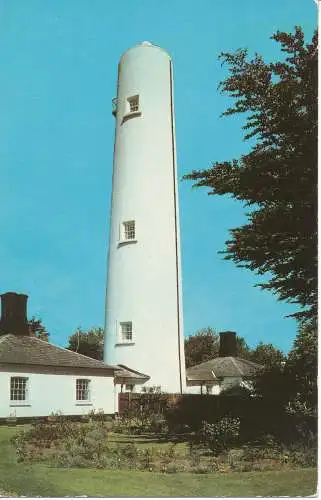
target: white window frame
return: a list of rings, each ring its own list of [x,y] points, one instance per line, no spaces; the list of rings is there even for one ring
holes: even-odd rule
[[[22,376],[11,376],[10,379],[10,406],[30,406],[30,400],[29,396],[30,382],[28,377]],[[12,398],[14,391],[18,397],[19,391],[24,391],[19,393],[23,396],[23,398],[18,398],[16,399]],[[17,385],[13,388],[13,383],[14,379]]]
[[[120,233],[119,238],[119,242],[120,244],[125,243],[136,243],[137,241],[137,228],[136,221],[134,218],[130,218],[121,222],[119,230]],[[128,237],[128,233],[129,233],[131,232],[133,233],[133,237]],[[131,229],[130,226],[134,226]]]
[[[141,111],[141,101],[140,96],[139,94],[135,94],[130,96],[125,99],[125,106],[124,115],[122,119],[122,123],[123,123],[129,119],[141,116],[142,112]]]
[[[134,342],[133,328],[133,324],[132,321],[121,321],[119,324],[119,343],[122,344],[133,344]],[[124,328],[125,327],[127,327],[130,326],[130,338],[124,338],[125,333]],[[128,334],[128,330],[126,333]]]
[[[140,99],[139,94],[137,94],[127,98],[127,114],[130,115],[140,113]]]
[[[77,406],[78,405],[85,404],[91,404],[91,379],[85,378],[77,378],[76,381],[75,392],[76,390],[76,397],[75,397]],[[79,395],[79,391],[83,394],[85,390],[87,393],[87,399],[83,398],[78,399]],[[81,387],[80,388],[77,386],[81,385]]]

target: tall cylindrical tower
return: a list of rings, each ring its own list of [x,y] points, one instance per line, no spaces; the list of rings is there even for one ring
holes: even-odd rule
[[[113,102],[116,122],[109,249],[105,333],[105,362],[109,364],[123,364],[150,376],[149,385],[161,386],[162,390],[168,392],[183,392],[185,385],[185,365],[183,332],[180,245],[174,114],[172,63],[168,53],[147,41],[126,51],[119,62],[117,97]]]

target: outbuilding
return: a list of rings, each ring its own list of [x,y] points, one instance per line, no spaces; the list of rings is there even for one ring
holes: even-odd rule
[[[194,366],[190,367],[186,370],[187,392],[199,394],[212,394],[217,395],[228,391],[234,394],[241,390],[250,393],[253,391],[253,382],[258,375],[264,370],[264,366],[242,358],[237,356],[237,351],[236,332],[220,332],[220,341],[219,356]]]
[[[118,384],[125,383],[129,385],[145,382],[149,377],[127,367],[113,366],[41,340],[30,334],[27,319],[27,295],[9,292],[1,295],[0,346],[0,419],[5,419],[9,417],[26,418],[47,416],[53,413],[61,412],[66,415],[77,416],[87,414],[92,410],[101,411],[107,414],[113,414],[117,411],[118,401]]]

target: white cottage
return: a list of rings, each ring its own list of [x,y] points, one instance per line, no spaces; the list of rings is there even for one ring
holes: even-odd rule
[[[37,417],[46,416],[59,411],[66,415],[76,416],[86,414],[91,410],[101,410],[106,414],[115,414],[118,405],[117,390],[118,383],[130,385],[143,383],[150,378],[127,367],[106,365],[102,362],[51,344],[30,335],[26,316],[27,295],[12,293],[1,294],[2,313],[0,323],[0,419],[5,419],[11,416],[19,418]]]
[[[209,394],[218,395],[224,392],[232,394],[237,394],[241,390],[252,394],[254,379],[264,370],[264,366],[241,358],[237,357],[237,344],[235,332],[220,332],[220,343],[219,356],[194,366],[190,367],[186,370],[187,392],[197,394]]]

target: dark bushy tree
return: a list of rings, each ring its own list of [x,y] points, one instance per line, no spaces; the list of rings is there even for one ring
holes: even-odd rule
[[[293,34],[278,32],[271,37],[280,44],[286,59],[273,63],[266,63],[259,54],[249,60],[247,50],[238,50],[234,54],[221,53],[222,62],[228,65],[229,75],[220,85],[220,90],[235,99],[235,105],[222,114],[228,116],[245,112],[245,139],[252,139],[253,145],[249,153],[231,161],[217,162],[209,170],[195,171],[184,177],[196,181],[196,186],[210,188],[209,194],[230,195],[252,209],[248,213],[248,224],[230,230],[232,238],[226,242],[225,258],[233,260],[238,266],[248,268],[260,275],[271,272],[272,278],[258,286],[276,293],[279,299],[298,304],[302,307],[301,312],[294,315],[299,318],[315,317],[317,310],[317,238],[316,233],[317,191],[317,34],[313,35],[312,43],[305,43],[302,29],[297,26]]]
[[[250,357],[249,359],[254,362],[264,365],[266,368],[283,366],[286,360],[286,356],[278,349],[271,344],[265,344],[260,342],[255,348],[251,350]]]
[[[104,338],[104,332],[103,328],[99,327],[97,328],[92,328],[87,331],[84,331],[79,328],[69,337],[67,349],[74,351],[97,360],[103,360]]]
[[[49,335],[50,335],[46,328],[43,324],[41,319],[37,319],[37,318],[33,316],[28,322],[29,331],[32,336],[36,336],[39,339],[48,342],[49,340]]]
[[[317,326],[316,321],[314,320],[301,324],[292,349],[289,353],[285,363],[270,365],[256,381],[256,393],[280,408],[298,416],[311,415],[316,415],[317,405]]]
[[[219,336],[213,328],[208,327],[199,330],[185,339],[185,362],[187,368],[198,364],[206,361],[218,355],[219,343]]]
[[[290,351],[286,368],[292,381],[293,393],[293,400],[311,410],[316,412],[317,404],[317,361],[318,333],[316,321],[313,320],[301,325],[294,343],[293,349]]]

